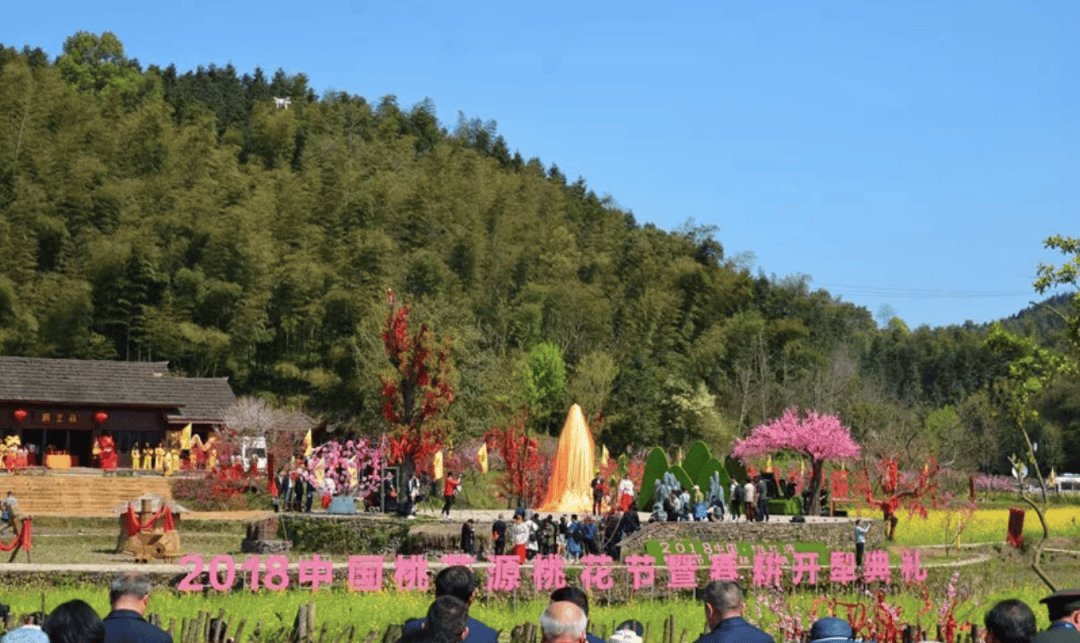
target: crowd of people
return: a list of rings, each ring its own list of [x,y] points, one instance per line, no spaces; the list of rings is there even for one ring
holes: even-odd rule
[[[76,599],[61,604],[46,616],[39,613],[28,616],[23,624],[3,634],[0,643],[172,643],[172,636],[144,618],[151,596],[152,582],[148,576],[132,572],[117,577],[109,587],[110,612],[102,619],[84,600]],[[468,567],[457,565],[444,568],[433,579],[435,598],[425,616],[407,620],[396,643],[498,643],[499,631],[468,615],[478,586],[475,575]],[[992,607],[984,616],[987,643],[1080,643],[1080,589],[1060,590],[1040,601],[1047,606],[1051,626],[1044,632],[1037,632],[1035,615],[1029,606],[1017,599],[1003,600]],[[773,636],[744,619],[745,603],[741,587],[733,581],[711,581],[701,590],[706,630],[694,643],[775,643]],[[589,597],[577,587],[565,586],[554,591],[538,620],[544,643],[605,643],[589,631]],[[813,623],[808,639],[815,643],[835,643],[857,640],[847,620],[827,616]],[[606,643],[642,643],[643,625],[632,618],[617,625]]]
[[[570,561],[578,560],[585,554],[607,554],[617,561],[621,554],[619,544],[626,536],[639,530],[641,526],[636,511],[615,511],[596,519],[590,514],[579,520],[578,514],[564,515],[557,520],[550,514],[542,517],[539,513],[518,508],[508,525],[501,513],[491,525],[492,553],[497,556],[513,554],[523,563],[540,555],[558,555]],[[461,535],[461,549],[464,553],[481,558],[488,554],[477,545],[474,520],[470,519],[463,523]]]
[[[726,491],[721,483],[718,471],[710,477],[707,491],[702,491],[698,485],[693,485],[689,488],[684,487],[670,471],[654,482],[653,507],[649,521],[654,522],[743,520],[747,522],[761,522],[770,520],[769,500],[775,498],[794,498],[797,486],[793,483],[779,484],[771,473],[763,473],[743,483],[733,480]],[[803,498],[804,504],[808,503],[808,498]]]
[[[476,589],[476,578],[467,567],[451,566],[440,571],[435,580],[435,600],[430,606],[425,617],[413,619],[405,624],[399,643],[498,643],[498,632],[468,614]],[[987,643],[1077,643],[1080,639],[1080,590],[1062,590],[1042,599],[1048,608],[1051,625],[1045,632],[1037,632],[1035,614],[1024,602],[1012,599],[999,602],[986,613],[984,620]],[[712,581],[701,590],[704,605],[705,631],[694,643],[775,643],[773,636],[744,619],[745,603],[742,591],[737,583],[729,581]],[[587,595],[579,589],[567,585],[550,594],[550,601],[538,619],[543,643],[606,643],[602,639],[589,632],[589,604]],[[841,618],[826,617],[813,622],[808,639],[815,643],[837,643],[857,640],[850,624]],[[642,643],[643,627],[639,621],[627,620],[616,626],[607,643]]]
[[[151,597],[152,581],[148,576],[137,573],[125,573],[114,580],[110,586],[109,598],[111,607],[109,613],[102,619],[86,601],[75,599],[61,604],[46,616],[39,614],[30,615],[22,625],[9,631],[0,638],[0,643],[172,643],[172,638],[168,633],[143,618]]]

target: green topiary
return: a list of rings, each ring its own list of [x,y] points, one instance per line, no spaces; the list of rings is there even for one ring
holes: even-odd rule
[[[656,446],[648,455],[645,465],[639,498],[639,511],[650,511],[655,489],[655,481],[661,478],[668,469],[670,464],[664,450]]]
[[[745,465],[740,461],[728,455],[724,462],[724,468],[729,473],[731,478],[744,485],[748,478],[747,471]]]
[[[698,475],[695,479],[696,483],[702,491],[707,493],[709,488],[709,480],[714,472],[719,472],[719,480],[721,487],[726,495],[731,483],[731,478],[721,462],[715,458],[710,458],[700,469]]]
[[[691,480],[697,480],[701,469],[712,457],[708,448],[702,441],[697,441],[692,444],[684,460],[681,465]]]

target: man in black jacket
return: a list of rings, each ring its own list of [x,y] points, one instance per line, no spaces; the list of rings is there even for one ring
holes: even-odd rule
[[[447,567],[440,571],[435,578],[435,591],[436,599],[442,596],[453,596],[459,599],[468,606],[471,602],[476,585],[474,573],[466,567],[460,565]],[[498,632],[476,619],[469,617],[467,621],[467,636],[463,643],[498,643]],[[402,629],[402,638],[406,640],[412,640],[423,627],[425,619],[416,618],[405,623]]]
[[[774,639],[766,633],[750,624],[742,618],[745,607],[741,590],[736,583],[729,581],[712,581],[704,588],[705,611],[708,631],[697,639],[694,643],[774,643]]]
[[[103,620],[105,631],[104,643],[172,643],[172,637],[160,628],[147,622],[143,617],[149,601],[152,584],[148,576],[139,573],[129,572],[115,579],[110,586],[110,597],[111,611]]]
[[[506,540],[507,526],[503,519],[503,517],[500,513],[492,526],[492,537],[494,552],[496,556],[504,555]]]

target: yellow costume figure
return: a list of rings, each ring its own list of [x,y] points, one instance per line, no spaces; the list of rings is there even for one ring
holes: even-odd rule
[[[21,447],[21,441],[18,435],[13,434],[6,437],[4,447],[4,455],[9,455],[14,458],[19,448]]]
[[[136,444],[132,446],[130,453],[131,459],[131,468],[137,470],[141,468],[141,454],[139,449],[136,442]]]
[[[153,451],[149,445],[144,443],[142,469],[147,470],[154,470]]]
[[[173,471],[179,471],[181,468],[181,460],[180,449],[176,447],[172,447],[170,455],[171,455],[171,462]]]
[[[159,444],[154,450],[155,462],[155,468],[159,471],[165,471],[165,456],[166,452],[164,448]]]

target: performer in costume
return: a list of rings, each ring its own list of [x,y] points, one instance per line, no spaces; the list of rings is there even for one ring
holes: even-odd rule
[[[98,457],[101,469],[105,471],[111,471],[117,469],[117,456],[114,439],[109,433],[104,433],[96,439],[95,443],[94,450]]]
[[[154,449],[155,469],[164,473],[166,465],[165,462],[166,450],[160,442]]]
[[[137,470],[141,468],[141,453],[137,442],[132,444],[133,445],[130,451],[131,463],[131,469]]]

